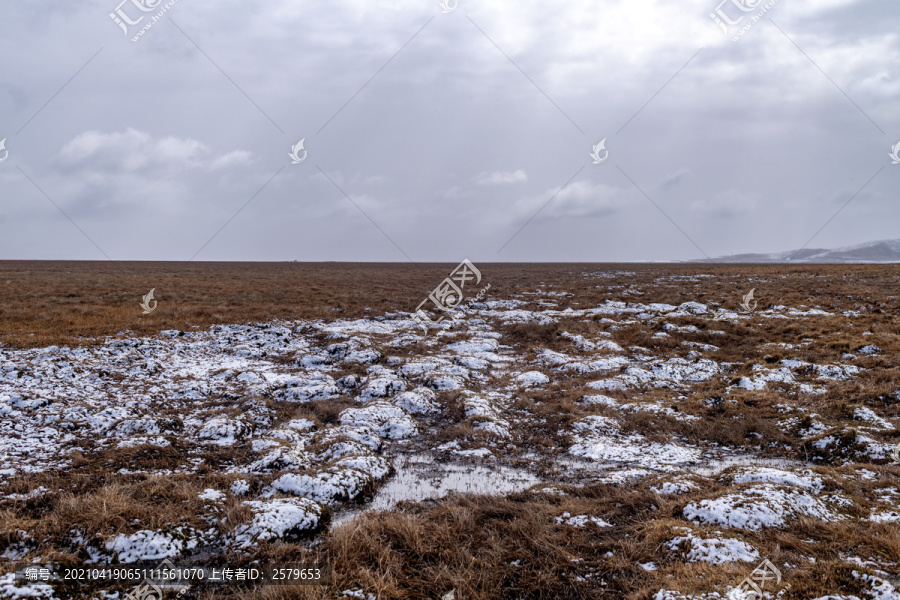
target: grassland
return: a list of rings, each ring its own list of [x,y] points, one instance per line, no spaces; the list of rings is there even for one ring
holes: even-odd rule
[[[752,563],[691,561],[668,546],[679,527],[692,526],[694,535],[719,535],[724,527],[685,519],[686,506],[748,489],[727,469],[709,477],[687,476],[691,484],[677,494],[659,494],[659,485],[676,480],[667,472],[620,481],[562,473],[558,459],[572,443],[573,426],[591,416],[617,421],[625,433],[659,445],[682,442],[801,464],[824,485],[823,495],[850,500],[833,520],[801,516],[779,527],[729,529],[725,531],[785,568],[784,600],[851,594],[869,599],[870,586],[858,577],[861,570],[895,582],[900,575],[900,526],[896,520],[874,520],[873,513],[899,509],[900,466],[865,450],[863,433],[889,445],[900,441],[898,428],[874,430],[859,420],[861,407],[900,426],[900,265],[724,265],[476,264],[491,288],[488,300],[519,299],[519,309],[538,313],[552,304],[553,322],[513,322],[482,313],[517,367],[539,364],[546,352],[572,353],[571,335],[587,340],[614,339],[617,345],[664,361],[682,357],[686,342],[702,349],[697,356],[723,366],[722,375],[680,387],[636,386],[602,392],[619,404],[592,405],[583,401],[596,374],[569,371],[540,386],[515,386],[515,369],[492,371],[476,390],[509,390],[504,417],[517,423],[513,443],[485,432],[458,390],[437,390],[438,413],[409,448],[426,451],[458,439],[466,449],[490,448],[499,464],[524,465],[555,486],[496,497],[455,494],[443,499],[401,503],[389,512],[363,512],[345,525],[317,530],[306,540],[262,544],[249,555],[220,550],[212,559],[267,563],[323,559],[335,564],[334,583],[326,587],[269,587],[243,591],[201,586],[187,593],[188,598],[336,598],[346,589],[381,598],[439,598],[454,589],[456,599],[527,598],[679,599],[686,596],[658,595],[662,589],[697,595],[734,586],[754,568]],[[0,262],[0,345],[15,352],[55,346],[94,348],[116,340],[155,335],[168,330],[199,331],[221,324],[373,319],[412,311],[455,265],[304,263],[138,263]],[[170,445],[68,449],[66,467],[17,473],[6,480],[0,505],[0,547],[26,544],[27,556],[83,561],[85,548],[70,543],[73,529],[84,539],[134,531],[133,523],[156,531],[177,524],[200,530],[214,520],[245,524],[251,516],[240,498],[230,497],[213,511],[197,497],[207,488],[228,489],[239,476],[226,468],[254,460],[249,444],[210,446],[174,437]],[[252,403],[265,407],[274,422],[307,419],[323,432],[358,402],[349,394],[297,404],[268,393],[210,394],[196,406],[238,414]],[[716,321],[703,314],[681,316],[669,331],[660,317],[611,320],[565,314],[613,302],[679,305],[690,302],[733,311],[752,287],[759,303],[754,316]],[[823,388],[814,393],[772,381],[757,390],[737,385],[786,361],[800,361],[796,381]],[[372,338],[383,367],[391,354],[410,361],[436,352],[425,338],[398,348],[387,338]],[[823,382],[812,367],[851,363],[859,374]],[[565,527],[557,519],[563,514],[595,516],[613,527]],[[367,377],[366,367],[334,363],[333,378]],[[288,370],[299,366],[305,353],[293,351],[270,359]],[[144,316],[138,302],[153,287],[159,305]],[[309,331],[308,342],[322,349],[335,341],[323,332]],[[272,483],[277,473],[249,478],[254,492]],[[160,418],[185,419],[184,404],[175,403]],[[37,488],[60,492],[27,498]],[[624,410],[629,403],[660,410]],[[811,318],[810,310],[829,314],[827,318]],[[877,345],[877,354],[859,351]],[[178,473],[188,463],[198,468]]]

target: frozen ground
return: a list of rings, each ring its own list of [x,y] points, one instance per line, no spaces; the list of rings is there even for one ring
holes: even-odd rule
[[[217,507],[233,500],[249,511],[246,519],[205,529],[181,524],[161,528],[133,522],[117,533],[87,535],[75,527],[70,533],[71,550],[93,563],[189,557],[199,549],[252,554],[259,543],[316,539],[333,523],[347,523],[366,509],[392,509],[398,501],[441,497],[451,492],[500,493],[528,490],[554,494],[561,486],[606,483],[623,485],[653,477],[657,494],[668,496],[708,489],[715,491],[685,504],[664,551],[689,562],[746,562],[750,569],[762,556],[741,534],[781,528],[801,518],[829,523],[860,518],[891,525],[900,522],[897,485],[884,485],[881,495],[862,506],[842,487],[872,471],[853,468],[854,463],[889,464],[897,423],[864,406],[851,407],[846,423],[834,421],[811,410],[807,399],[823,393],[831,383],[851,381],[865,371],[858,359],[883,352],[874,342],[827,364],[810,363],[801,345],[781,344],[780,360],[745,366],[718,359],[715,339],[728,336],[721,326],[750,320],[793,319],[826,327],[835,314],[814,308],[773,307],[750,316],[693,302],[680,304],[607,302],[582,310],[553,310],[555,294],[538,291],[528,298],[495,299],[477,305],[457,329],[432,331],[426,338],[407,312],[349,321],[278,322],[215,326],[205,331],[166,331],[156,337],[136,338],[125,333],[98,346],[0,351],[0,503],[13,511],[27,501],[64,493],[62,489],[9,490],[10,482],[25,475],[74,470],[87,457],[150,449],[177,451],[177,462],[161,469],[135,464],[114,471],[122,475],[205,476],[205,456],[218,451],[220,474],[230,475],[229,485],[213,484],[199,494],[206,522],[216,522]],[[685,434],[703,418],[690,408],[735,403],[734,394],[778,389],[778,427],[810,451],[778,459],[747,448],[714,443]],[[503,341],[505,325],[554,323],[600,323],[605,330],[591,336],[559,331],[560,347],[518,353]],[[522,398],[533,394],[568,395],[578,408],[562,429],[547,433],[547,416]],[[870,598],[897,599],[897,561],[874,563]],[[28,560],[41,556],[41,544],[26,531],[6,531],[5,559]],[[21,586],[0,578],[0,597],[52,597],[49,586]],[[682,340],[661,354],[627,341],[637,328],[649,338]],[[612,527],[598,517],[563,513],[556,522],[574,527]],[[334,401],[344,403],[331,420],[293,410]],[[674,428],[663,437],[635,426],[636,418],[662,418]],[[678,590],[659,590],[656,599],[685,598]],[[723,392],[685,402],[715,385]],[[817,466],[848,467],[823,476]],[[856,436],[848,445],[845,427],[852,422]],[[705,342],[693,341],[701,321]],[[536,296],[544,308],[533,310]]]

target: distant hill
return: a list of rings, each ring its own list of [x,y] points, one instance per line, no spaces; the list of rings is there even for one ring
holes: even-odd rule
[[[798,253],[796,250],[764,254],[760,253],[740,254],[716,258],[714,262],[739,263],[781,263],[785,262],[800,263],[889,263],[900,262],[900,239],[874,241],[852,246],[834,249],[804,249]],[[691,261],[695,262],[707,262],[705,261]]]

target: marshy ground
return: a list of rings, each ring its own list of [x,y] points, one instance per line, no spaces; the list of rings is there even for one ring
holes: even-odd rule
[[[0,509],[0,573],[9,573],[13,562],[48,561],[103,564],[168,558],[179,564],[240,565],[323,561],[334,565],[331,585],[250,588],[220,584],[194,585],[182,598],[442,598],[579,598],[680,600],[724,598],[765,558],[778,567],[782,579],[763,590],[773,599],[900,599],[900,463],[891,454],[900,442],[900,268],[896,265],[743,265],[477,264],[490,292],[454,325],[423,331],[409,315],[455,265],[1,262],[0,272]],[[123,598],[125,585],[65,587],[17,582],[0,574],[0,597]],[[145,316],[138,302],[153,287],[158,306]],[[752,312],[741,311],[742,297],[753,287],[757,304]]]

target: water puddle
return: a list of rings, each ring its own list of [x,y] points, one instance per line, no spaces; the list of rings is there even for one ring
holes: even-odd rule
[[[702,476],[709,477],[717,475],[722,471],[733,466],[741,466],[766,467],[780,469],[787,469],[811,467],[816,465],[793,459],[785,458],[765,458],[747,455],[736,455],[724,457],[717,459],[712,459],[701,465],[687,467],[686,470]]]
[[[585,477],[591,479],[618,471],[633,469],[659,473],[684,471],[707,477],[714,477],[729,467],[738,466],[765,467],[780,469],[790,469],[814,467],[814,464],[788,458],[767,458],[750,455],[722,455],[714,457],[706,457],[702,460],[660,465],[646,464],[639,461],[597,461],[589,458],[560,455],[552,458],[547,465],[551,468],[552,478],[556,483],[580,484]],[[531,452],[525,456],[536,462],[541,457]]]
[[[584,475],[609,473],[626,468],[640,468],[642,465],[614,462],[599,462],[577,457],[561,456],[553,457],[549,463],[554,475],[544,480],[524,469],[494,464],[461,464],[437,462],[429,455],[401,455],[393,458],[395,473],[378,490],[373,500],[362,507],[337,513],[332,520],[332,526],[345,523],[364,511],[393,509],[400,501],[417,501],[443,498],[452,492],[493,495],[504,495],[525,490],[532,486],[552,479],[557,483],[582,484]],[[788,469],[813,466],[798,460],[783,458],[764,458],[748,455],[733,455],[704,460],[700,463],[680,465],[677,469],[712,478],[731,466],[749,466]],[[539,456],[531,454],[530,458],[535,461]],[[656,469],[647,470],[663,472]]]
[[[479,494],[504,495],[524,490],[542,481],[526,470],[498,465],[479,465],[444,463],[436,462],[428,455],[398,456],[392,460],[396,472],[378,490],[373,500],[361,509],[338,514],[332,521],[332,526],[344,523],[363,511],[376,510],[391,510],[399,502],[407,500],[414,501],[443,498],[452,492]]]

